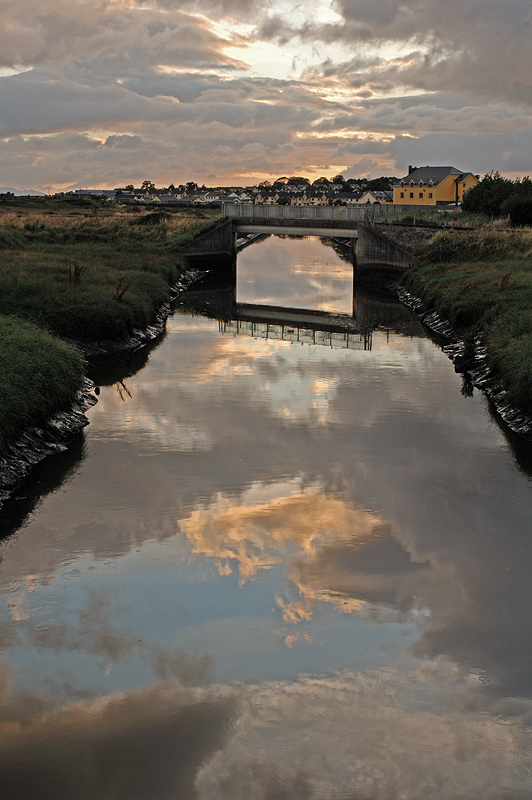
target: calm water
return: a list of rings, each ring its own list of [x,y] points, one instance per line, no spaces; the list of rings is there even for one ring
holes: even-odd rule
[[[102,387],[99,403],[88,412],[90,426],[68,451],[43,465],[3,512],[0,575],[0,797],[10,800],[302,800],[350,798],[369,800],[529,800],[532,796],[532,493],[529,452],[503,434],[481,395],[466,396],[450,362],[409,313],[393,300],[353,293],[351,268],[320,241],[272,238],[243,250],[223,323],[178,306],[161,341],[121,361],[100,364],[94,375]],[[279,305],[305,310],[288,325]],[[271,307],[268,319],[256,308],[259,304]]]

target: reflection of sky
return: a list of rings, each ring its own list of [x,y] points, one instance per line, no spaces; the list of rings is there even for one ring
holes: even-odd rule
[[[108,784],[111,799],[129,797],[182,798],[316,798],[367,791],[370,797],[497,799],[510,787],[520,800],[528,797],[532,750],[530,663],[532,635],[525,611],[531,604],[530,484],[513,468],[507,448],[481,397],[464,398],[451,364],[431,341],[375,332],[372,351],[347,351],[220,335],[216,321],[176,314],[168,323],[168,335],[141,372],[125,381],[129,393],[105,386],[90,416],[85,460],[58,492],[48,495],[20,533],[2,545],[0,569],[0,723],[0,796],[39,795],[32,778],[44,772],[59,797],[93,797]],[[137,758],[137,740],[143,741],[144,755]]]
[[[237,302],[263,305],[284,306],[322,311],[330,313],[353,315],[353,267],[340,258],[332,248],[323,244],[315,237],[300,237],[296,239],[285,237],[271,236],[266,240],[246,248],[237,255]]]

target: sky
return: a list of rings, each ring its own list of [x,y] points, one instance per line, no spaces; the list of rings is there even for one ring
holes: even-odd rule
[[[407,174],[409,165],[450,165],[480,175],[495,169],[512,178],[530,174],[532,148],[532,51],[530,47],[532,0],[203,0],[0,0],[0,185],[51,192],[75,188],[112,188],[151,179],[158,187],[193,181],[208,185],[248,185],[284,175],[366,177]]]

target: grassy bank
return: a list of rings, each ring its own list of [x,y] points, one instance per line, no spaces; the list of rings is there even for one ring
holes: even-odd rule
[[[81,384],[82,360],[55,337],[84,341],[125,340],[135,329],[144,328],[153,322],[160,306],[167,298],[170,285],[175,282],[181,270],[180,247],[217,223],[218,213],[208,210],[188,210],[172,213],[161,210],[131,208],[99,203],[81,205],[33,200],[25,206],[20,200],[11,207],[8,203],[0,204],[0,454],[6,453],[6,445],[22,430],[69,403]]]
[[[20,316],[60,336],[84,340],[105,339],[120,340],[128,336],[134,328],[143,328],[152,322],[158,309],[167,296],[169,285],[176,281],[180,267],[179,248],[212,223],[213,215],[191,213],[169,214],[161,211],[133,213],[119,207],[114,213],[94,207],[98,213],[94,216],[94,210],[47,213],[2,211],[0,215],[0,313]]]
[[[479,334],[487,347],[490,362],[507,392],[512,405],[528,413],[532,412],[532,230],[498,230],[493,227],[468,232],[454,233],[446,232],[436,235],[417,263],[404,278],[404,286],[450,322],[463,336],[467,345]]]
[[[11,317],[0,317],[0,455],[5,453],[8,445],[27,428],[41,423],[52,413],[69,407],[82,384],[84,369],[83,359],[59,340],[30,323]]]

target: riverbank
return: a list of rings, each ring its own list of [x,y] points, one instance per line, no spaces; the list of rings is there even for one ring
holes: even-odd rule
[[[0,357],[0,502],[42,457],[65,447],[69,439],[87,423],[83,411],[96,400],[85,378],[84,356],[140,346],[161,333],[170,310],[169,299],[188,285],[195,276],[183,273],[179,253],[181,246],[218,221],[211,212],[170,214],[152,210],[133,211],[98,209],[49,214],[3,212],[0,216],[0,334],[3,348]],[[473,230],[409,235],[420,259],[405,277],[399,295],[428,325],[451,340],[446,350],[466,377],[464,386],[474,383],[491,397],[501,415],[513,429],[532,441],[532,231]],[[30,339],[18,326],[33,326]],[[10,326],[10,345],[6,332]]]
[[[0,214],[0,405],[0,501],[21,481],[37,461],[62,448],[87,423],[83,411],[96,400],[85,378],[85,356],[140,346],[163,331],[172,297],[188,285],[193,276],[183,274],[184,266],[179,255],[181,246],[217,222],[215,213],[203,210],[175,213],[147,210],[110,209],[100,203],[85,208],[73,207],[40,210],[2,207]]]
[[[469,374],[472,381],[491,397],[500,413],[513,429],[532,441],[532,231],[528,229],[499,230],[494,227],[465,232],[442,232],[433,237],[423,250],[417,264],[408,271],[402,282],[403,300],[417,298],[413,305],[416,313],[435,314],[440,321],[447,321],[454,343],[452,352],[458,370]]]

